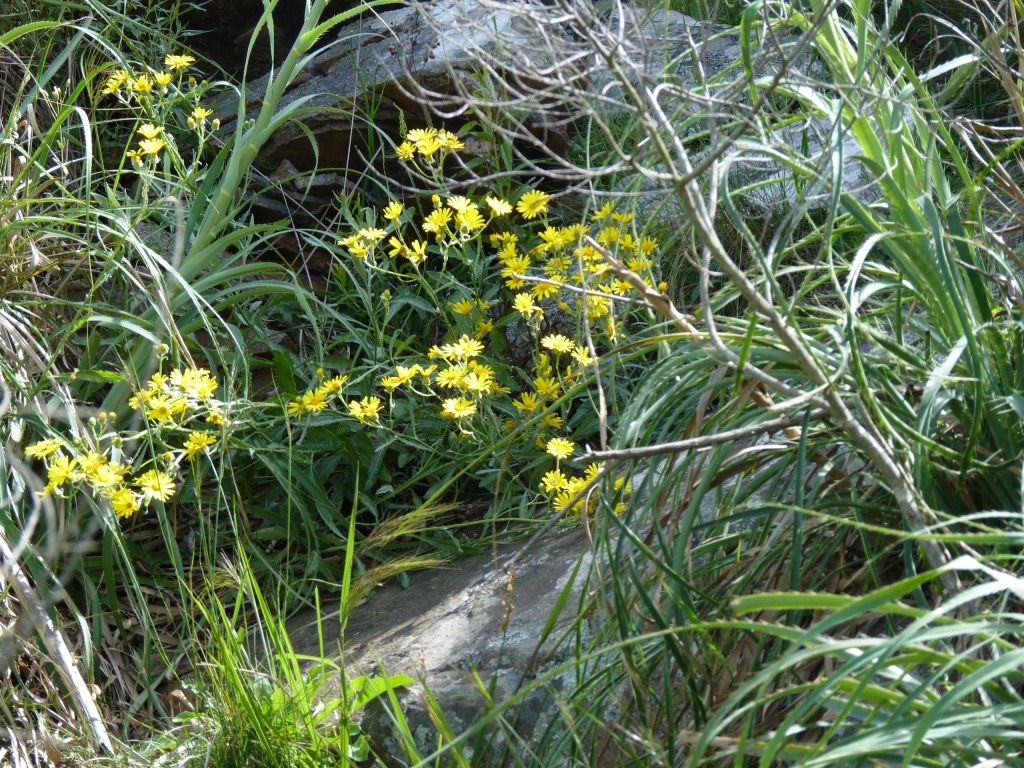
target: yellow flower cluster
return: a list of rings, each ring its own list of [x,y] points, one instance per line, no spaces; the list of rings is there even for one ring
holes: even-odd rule
[[[343,389],[348,380],[348,375],[338,375],[323,381],[320,385],[307,391],[289,402],[286,408],[287,413],[291,416],[298,418],[323,412],[334,403],[342,404],[346,413],[364,425],[379,425],[379,416],[384,407],[382,401],[377,396],[370,396],[343,401]],[[318,375],[322,375],[322,371],[318,371]]]
[[[435,157],[443,155],[445,150],[451,150],[463,148],[464,144],[455,134],[443,129],[424,128],[426,129],[413,129],[408,131],[403,142],[398,146],[397,151],[399,157],[404,160],[412,160],[418,155],[428,162],[432,161]]]
[[[540,482],[540,490],[550,498],[554,509],[574,515],[581,515],[584,511],[593,512],[598,500],[598,491],[595,487],[588,489],[600,470],[600,464],[590,463],[581,475],[566,475],[556,463],[556,468],[545,473]],[[626,483],[624,478],[617,478],[612,485],[615,493],[623,491],[627,494],[632,493],[632,486]],[[625,501],[618,501],[613,511],[617,515],[625,511]],[[558,457],[558,453],[553,451],[549,441],[548,453]]]
[[[108,500],[117,517],[128,517],[153,501],[168,501],[176,492],[178,467],[183,460],[191,462],[217,444],[218,435],[202,429],[189,429],[180,449],[170,448],[160,455],[158,465],[133,474],[132,466],[148,464],[138,457],[131,459],[123,455],[124,436],[106,429],[116,414],[103,412],[89,422],[93,432],[91,441],[71,444],[54,437],[29,445],[25,452],[28,457],[45,461],[47,484],[42,494],[68,497],[88,486],[94,496]],[[221,405],[214,397],[219,385],[207,369],[174,369],[169,375],[154,374],[146,389],[139,391],[131,400],[131,406],[142,410],[150,427],[166,442],[164,428],[172,428],[177,432],[188,419],[198,414],[204,416],[207,423],[226,425]]]
[[[181,73],[195,63],[195,58],[189,55],[169,54],[164,59],[165,70],[148,70],[139,75],[124,69],[116,69],[108,77],[100,92],[101,96],[116,96],[122,103],[134,105],[152,118],[154,111],[154,105],[169,94],[173,84],[176,95],[180,90]],[[169,144],[165,127],[146,121],[137,130],[139,144],[127,152],[127,157],[138,166],[145,161],[156,159]],[[188,127],[205,136],[209,119],[214,112],[198,103],[199,96],[197,91],[185,97],[195,103],[187,120]],[[215,131],[219,126],[219,120],[213,120],[210,126]],[[166,104],[156,112],[167,112]],[[190,77],[189,84],[195,86],[195,79]]]

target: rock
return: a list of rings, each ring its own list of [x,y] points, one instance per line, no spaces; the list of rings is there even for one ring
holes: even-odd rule
[[[446,568],[410,574],[408,589],[393,584],[379,588],[368,601],[352,610],[346,630],[344,656],[346,667],[351,674],[405,674],[424,681],[456,734],[463,732],[484,708],[471,677],[475,671],[485,684],[494,684],[496,704],[509,699],[521,684],[571,658],[572,648],[560,648],[549,658],[555,640],[575,621],[581,583],[585,577],[590,556],[583,530],[557,530],[527,548],[524,543],[500,546],[497,563],[491,553],[467,557]],[[437,730],[432,722],[420,686],[402,690],[400,704],[422,755],[431,754],[437,747]],[[388,765],[401,765],[405,759],[389,715],[381,705],[368,707],[362,721],[363,731]],[[288,623],[289,636],[297,654],[319,655],[319,631],[328,647],[338,642],[337,622],[327,620],[318,628],[315,613],[299,614]],[[558,713],[546,691],[532,692],[518,709],[517,727],[528,744]],[[586,559],[565,609],[549,638],[541,645],[543,631],[581,556]],[[519,557],[512,567],[511,611],[508,606],[510,579],[502,564],[518,553]],[[567,692],[574,678],[570,673],[555,679],[555,686]],[[326,699],[339,695],[337,689],[323,692]],[[476,755],[473,765],[486,765],[486,759]],[[323,616],[329,616],[332,608],[324,607]]]

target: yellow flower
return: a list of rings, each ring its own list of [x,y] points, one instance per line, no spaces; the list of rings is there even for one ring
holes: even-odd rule
[[[581,367],[588,367],[594,364],[594,359],[590,357],[589,350],[585,347],[577,345],[572,352],[572,357],[578,362]]]
[[[383,212],[383,217],[389,221],[393,221],[399,218],[404,209],[404,205],[397,201],[392,201],[386,207]]]
[[[474,207],[465,211],[459,212],[456,217],[456,223],[460,229],[471,231],[483,229],[486,225],[486,221],[478,209]]]
[[[217,442],[217,437],[210,433],[204,432],[192,431],[186,440],[183,447],[183,453],[186,459],[190,461],[194,459],[199,453],[212,446]]]
[[[129,468],[124,465],[114,462],[102,464],[87,474],[87,479],[92,486],[99,491],[108,493],[113,489],[122,484]]]
[[[437,138],[437,130],[432,128],[415,128],[408,131],[404,139],[414,144],[418,144],[433,138]]]
[[[129,81],[130,76],[128,72],[122,69],[117,69],[107,79],[104,87],[101,92],[102,95],[111,95],[115,93]]]
[[[44,458],[50,456],[63,446],[63,442],[57,438],[52,438],[39,441],[25,449],[25,455],[31,458]]]
[[[363,424],[367,424],[377,419],[380,412],[383,406],[381,400],[377,397],[376,396],[365,397],[360,400],[353,400],[348,403],[349,414]]]
[[[121,487],[111,493],[111,501],[112,509],[119,518],[125,518],[129,517],[140,508],[140,502],[138,497],[129,488]]]
[[[548,454],[559,460],[568,458],[575,452],[575,443],[564,438],[558,437],[554,437],[548,441],[545,449]]]
[[[358,236],[372,242],[376,242],[382,239],[386,236],[386,232],[384,230],[377,228],[364,228],[359,230]]]
[[[532,314],[542,315],[543,311],[536,304],[529,293],[519,293],[514,297],[513,309],[527,318]]]
[[[544,282],[540,283],[536,283],[532,286],[531,291],[532,295],[539,299],[543,299],[550,298],[557,295],[560,291],[560,286],[552,282]]]
[[[643,255],[648,255],[658,248],[658,244],[657,240],[651,237],[644,237],[640,243],[640,250]]]
[[[312,413],[317,413],[323,410],[327,407],[327,395],[318,389],[306,392],[302,397],[302,403],[305,409]]]
[[[360,259],[365,259],[371,247],[370,244],[362,240],[357,240],[348,246],[349,253],[353,256]]]
[[[290,401],[287,406],[287,413],[292,416],[297,417],[301,417],[306,413],[306,409],[303,397],[300,396]]]
[[[444,146],[435,134],[419,141],[415,142],[416,148],[422,156],[429,159]]]
[[[632,221],[634,217],[634,213],[628,213],[624,214],[618,213],[613,213],[612,218],[617,221],[623,223],[628,223]]]
[[[442,388],[453,389],[465,389],[467,372],[464,366],[452,366],[438,372],[436,378],[436,385]]]
[[[405,141],[397,147],[397,153],[400,159],[405,160],[411,160],[415,155],[415,145],[408,141]]]
[[[505,215],[511,213],[513,209],[509,203],[503,199],[487,196],[485,199],[487,204],[496,216]]]
[[[527,391],[522,393],[518,400],[513,401],[513,405],[518,409],[527,413],[532,413],[540,406],[540,402],[536,393]]]
[[[414,240],[409,247],[405,256],[414,264],[419,264],[426,260],[426,250],[428,246],[427,242],[424,241]]]
[[[437,138],[445,147],[452,149],[457,149],[464,148],[464,144],[455,133],[443,129],[438,131]]]
[[[170,83],[173,77],[171,73],[167,72],[154,73],[154,79],[157,85],[165,89]]]
[[[321,386],[320,390],[327,394],[332,394],[339,393],[348,379],[348,375],[338,375],[326,380]]]
[[[533,384],[538,394],[543,398],[549,398],[553,399],[558,397],[560,390],[560,385],[558,381],[552,377],[542,377],[535,378]]]
[[[174,405],[171,400],[167,395],[160,394],[152,397],[145,403],[146,407],[146,415],[148,419],[159,422],[168,422],[174,419]]]
[[[521,196],[516,205],[516,209],[522,216],[525,220],[530,220],[547,211],[548,203],[551,200],[550,195],[539,190],[530,190]]]
[[[213,113],[212,109],[209,109],[197,106],[191,114],[192,119],[199,123],[205,122]]]
[[[492,331],[494,323],[493,319],[490,318],[486,319],[481,319],[476,322],[475,330],[474,334],[477,339],[484,337]]]
[[[548,472],[542,477],[540,486],[543,491],[550,494],[557,493],[567,486],[569,480],[560,470],[556,469]]]
[[[436,208],[424,220],[422,226],[423,231],[434,233],[435,237],[439,238],[452,218],[452,211],[446,208]]]
[[[474,401],[461,398],[451,398],[443,401],[442,415],[447,418],[458,420],[471,416],[477,412],[477,405]]]
[[[98,452],[90,450],[78,457],[79,465],[82,471],[88,476],[104,465],[107,461],[106,456]]]
[[[194,57],[190,55],[180,55],[168,54],[164,60],[164,65],[173,71],[185,69],[191,66],[196,61]]]
[[[455,343],[444,345],[441,349],[441,357],[447,360],[453,359],[458,360],[470,359],[477,356],[483,352],[484,348],[483,344],[478,340],[469,338],[465,333]]]
[[[555,430],[561,429],[563,426],[563,421],[562,417],[556,414],[549,414],[544,417],[543,422],[546,427]]]
[[[47,473],[48,485],[57,490],[66,483],[71,482],[76,482],[83,479],[83,474],[79,468],[77,459],[62,455],[54,457],[47,467]]]
[[[610,201],[606,201],[602,207],[591,216],[591,220],[595,221],[604,219],[610,215],[614,208],[614,204]]]
[[[381,385],[390,392],[398,387],[411,381],[421,369],[418,365],[409,367],[398,365],[396,368],[396,374],[392,376],[386,376],[381,378]]]
[[[574,342],[567,337],[561,334],[550,334],[543,337],[541,341],[541,346],[557,353],[572,353],[575,348]]]
[[[144,74],[133,80],[129,80],[128,84],[129,88],[137,93],[145,95],[151,93],[154,87],[154,85],[147,75]]]
[[[461,195],[459,196],[453,196],[448,198],[447,203],[448,207],[457,213],[461,213],[478,207],[473,201],[466,197]]]
[[[148,471],[138,478],[135,483],[146,500],[153,500],[166,501],[174,495],[175,478],[171,475],[154,469]]]
[[[465,316],[470,314],[474,308],[474,304],[468,298],[464,297],[457,302],[449,302],[448,305],[451,310],[457,314]]]
[[[390,257],[395,258],[406,254],[408,249],[398,238],[392,236],[389,240],[389,244],[391,248],[388,253]]]
[[[167,144],[166,140],[159,138],[153,139],[143,139],[139,145],[139,152],[143,155],[147,155],[156,156]]]

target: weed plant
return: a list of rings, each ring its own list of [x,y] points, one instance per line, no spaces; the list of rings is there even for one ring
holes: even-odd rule
[[[694,47],[652,69],[631,27],[590,4],[556,0],[547,10],[572,32],[556,42],[537,8],[517,20],[549,45],[543,69],[494,47],[479,51],[478,87],[459,111],[505,158],[495,180],[459,159],[466,134],[416,127],[400,135],[394,154],[430,189],[373,207],[349,206],[337,231],[302,233],[335,257],[327,298],[315,296],[262,254],[278,227],[251,222],[239,195],[262,143],[303,108],[280,100],[310,50],[352,12],[325,20],[317,0],[254,117],[240,113],[235,136],[219,137],[207,98],[228,85],[190,78],[191,54],[154,32],[115,37],[106,8],[71,34],[69,53],[38,45],[4,117],[2,334],[4,471],[0,596],[6,681],[0,700],[8,735],[0,756],[22,766],[51,759],[45,748],[87,723],[91,742],[130,763],[344,765],[373,758],[355,716],[372,699],[388,707],[408,764],[472,764],[466,745],[495,765],[975,765],[1020,762],[1021,355],[1019,253],[1006,222],[1020,223],[1019,139],[944,120],[952,85],[987,67],[1019,117],[1021,65],[1014,4],[985,9],[1001,49],[955,29],[970,53],[917,72],[865,0],[747,3],[728,32],[690,38]],[[288,610],[337,589],[341,623],[377,580],[440,561],[463,546],[444,516],[461,505],[485,518],[577,516],[593,535],[594,556],[572,629],[556,641],[567,660],[545,666],[507,702],[489,696],[478,723],[456,734],[428,688],[424,694],[438,730],[427,743],[408,727],[397,690],[413,681],[388,674],[352,680],[339,663],[297,657],[283,626]],[[243,322],[278,312],[314,342],[293,348],[266,332],[269,363],[251,355]],[[575,163],[523,132],[527,113],[539,124],[582,126]],[[545,688],[558,710],[537,732],[519,733],[516,706]],[[561,218],[547,178],[591,192],[575,214]],[[710,77],[692,64],[729,34],[737,57]],[[749,201],[762,192],[785,203],[755,236]],[[848,188],[844,138],[855,143],[867,189]],[[4,45],[64,28],[53,19],[13,28]],[[650,191],[679,214],[659,222],[639,201]],[[541,98],[503,102],[507,83],[533,83]],[[82,74],[58,84],[55,66],[76,51]],[[754,180],[734,170],[770,162],[775,170]],[[137,740],[164,716],[173,727],[144,743]],[[252,383],[261,364],[274,374],[268,386]],[[443,167],[469,172],[457,189]],[[811,132],[825,135],[822,152],[810,152]]]

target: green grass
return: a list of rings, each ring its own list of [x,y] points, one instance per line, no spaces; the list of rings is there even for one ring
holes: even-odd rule
[[[1021,57],[1010,8],[989,15],[987,32],[1008,44],[1000,57],[966,28],[948,29],[960,59],[908,59],[867,0],[834,7],[814,1],[679,9],[739,26],[741,60],[700,88],[662,72],[663,88],[641,88],[596,19],[576,19],[576,34],[600,54],[611,84],[602,103],[570,77],[558,82],[558,109],[581,109],[571,161],[504,140],[521,127],[522,103],[501,117],[498,72],[482,73],[466,119],[501,177],[469,188],[443,175],[427,136],[405,148],[424,189],[406,194],[401,214],[353,199],[323,228],[254,223],[239,192],[274,127],[303,113],[280,99],[306,54],[338,23],[316,2],[259,111],[226,137],[192,111],[229,86],[171,74],[167,95],[144,97],[107,84],[119,68],[132,80],[179,51],[176,4],[125,18],[103,5],[30,4],[2,39],[23,64],[6,104],[34,103],[38,130],[10,111],[0,152],[0,240],[4,245],[0,306],[3,466],[0,620],[18,631],[0,638],[0,713],[11,730],[0,744],[0,761],[40,765],[48,738],[73,761],[123,765],[343,765],[377,760],[359,730],[358,713],[372,699],[389,710],[407,764],[477,765],[465,748],[497,765],[975,765],[1020,762],[1021,455],[1024,450],[1020,259],[1010,224],[1023,219],[1015,171],[1021,140],[949,114],[997,109],[1019,129]],[[473,550],[552,516],[585,514],[595,545],[575,625],[558,640],[566,659],[503,702],[481,683],[484,711],[467,732],[455,732],[428,690],[436,734],[413,733],[397,702],[405,677],[349,678],[334,647],[301,659],[283,630],[290,611],[334,599],[347,611],[381,582]],[[765,139],[810,117],[854,138],[874,184],[868,196],[843,187],[839,155],[817,157]],[[760,65],[756,39],[785,30],[829,72],[818,84]],[[756,221],[730,167],[769,155],[784,171],[759,185],[780,190],[784,211]],[[315,292],[274,257],[272,241],[286,231],[332,259],[325,287]],[[555,168],[592,194],[538,205],[539,217],[493,212],[486,195],[526,206]],[[432,235],[423,220],[461,212],[452,195],[467,195],[491,223]],[[526,736],[516,730],[523,698],[544,688],[555,703],[548,726]],[[512,231],[531,262],[500,263],[486,233]],[[685,214],[666,221],[632,206],[634,190],[650,191]],[[67,672],[73,663],[97,689],[102,725],[81,729],[89,691]],[[982,71],[1002,88],[979,106],[956,91]],[[85,467],[91,450],[125,467],[123,487]],[[146,123],[163,126],[165,146],[131,161]],[[555,280],[541,316],[521,297],[543,278]],[[560,265],[559,228],[576,224],[574,264]],[[209,368],[217,386],[197,395],[187,377]],[[110,487],[124,488],[143,509],[125,512]],[[648,264],[627,243],[655,237]],[[47,619],[69,640],[70,654],[44,630]],[[605,465],[586,500],[589,461]],[[569,671],[575,690],[552,685]],[[27,578],[11,587],[14,562]],[[106,738],[118,754],[98,758]]]

